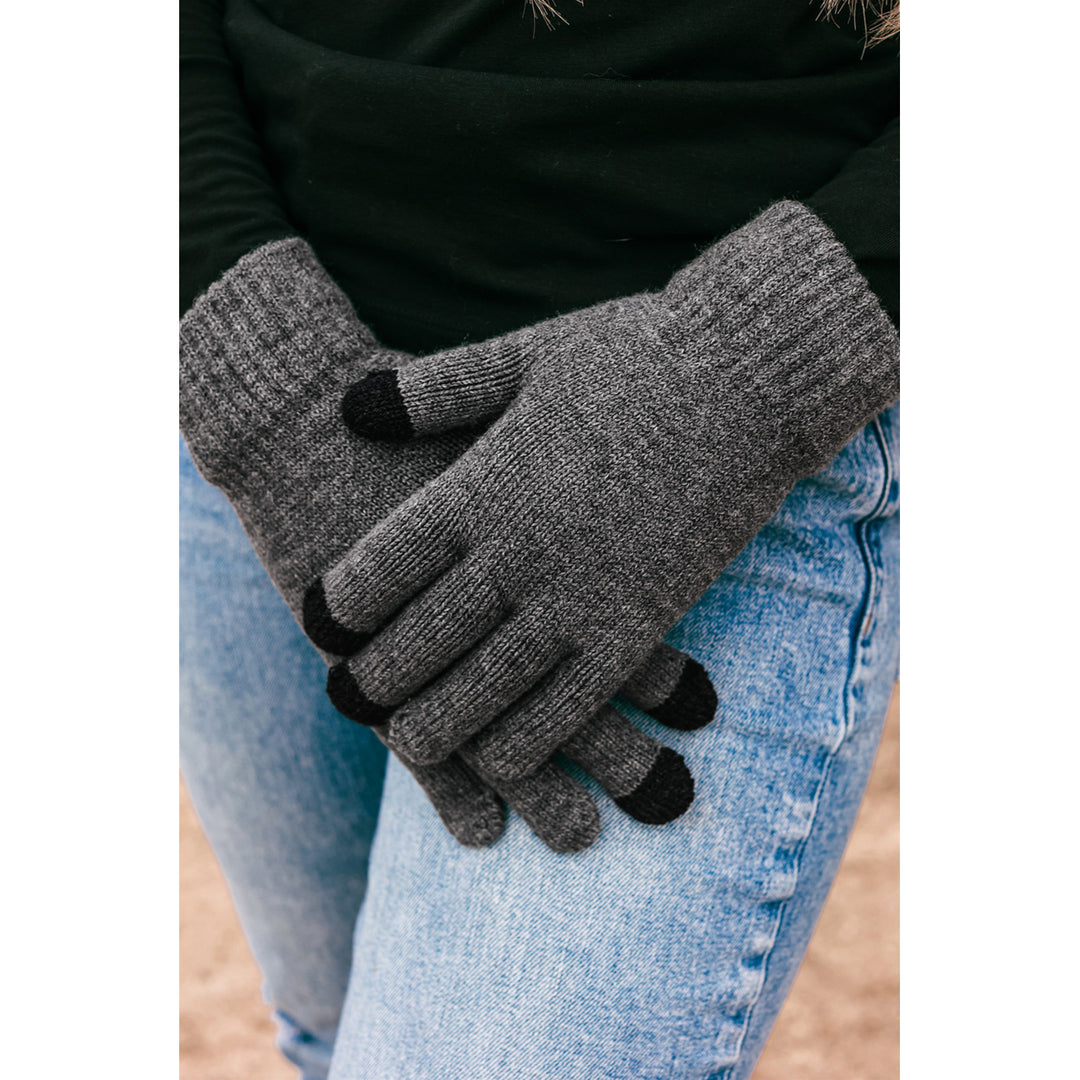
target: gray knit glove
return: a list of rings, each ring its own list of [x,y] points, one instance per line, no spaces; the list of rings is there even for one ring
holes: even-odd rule
[[[436,354],[398,370],[372,374],[346,395],[345,419],[359,434],[392,438],[443,432],[499,419],[454,465],[378,524],[311,592],[309,629],[317,639],[331,628],[376,636],[361,653],[336,667],[331,684],[337,706],[359,721],[388,723],[392,743],[416,762],[436,763],[464,745],[487,774],[505,779],[526,776],[578,731],[773,514],[795,482],[825,465],[857,430],[898,396],[898,335],[849,256],[820,220],[798,202],[778,203],[677,272],[662,292],[617,299],[475,345]],[[407,698],[390,692],[377,673],[392,660],[402,683],[428,684]]]
[[[242,259],[198,300],[182,320],[180,332],[181,427],[201,473],[226,492],[271,577],[298,618],[305,589],[400,502],[444,470],[469,446],[470,438],[460,435],[395,446],[355,439],[342,425],[339,404],[346,387],[365,371],[409,359],[381,349],[304,241],[292,239],[268,244]],[[503,831],[502,797],[556,851],[580,850],[596,837],[600,821],[592,797],[562,769],[548,761],[522,781],[485,783],[462,757],[427,768],[406,762],[455,838],[469,845],[489,844]],[[621,807],[638,820],[661,824],[683,813],[693,797],[693,782],[680,755],[654,741],[602,702],[595,715],[563,749],[607,790]],[[690,729],[710,720],[717,698],[700,664],[664,645],[648,656],[623,691],[627,698],[670,726]],[[349,655],[359,644],[354,634],[321,641],[325,654]],[[406,612],[402,624],[420,641],[435,628],[410,622]],[[380,676],[392,686],[399,674],[390,666]]]

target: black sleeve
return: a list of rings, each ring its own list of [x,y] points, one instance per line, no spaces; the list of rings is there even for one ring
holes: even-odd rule
[[[899,116],[889,123],[877,139],[851,156],[838,174],[805,202],[832,230],[850,253],[895,324],[899,327],[900,307],[899,235],[900,195],[899,191],[900,121]]]
[[[269,241],[295,234],[264,162],[259,142],[247,111],[236,72],[227,53],[222,32],[222,0],[180,0],[180,310],[183,315],[194,299],[242,256]]]
[[[181,0],[180,114],[180,308],[182,314],[194,299],[243,255],[269,241],[296,234],[264,162],[259,141],[248,114],[236,72],[225,48],[222,31],[222,0]],[[804,202],[828,224],[851,254],[893,320],[899,325],[899,162],[900,122],[896,117],[873,142],[851,156],[841,172]]]

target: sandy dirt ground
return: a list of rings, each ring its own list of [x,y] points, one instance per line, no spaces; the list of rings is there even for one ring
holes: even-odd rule
[[[898,1075],[899,944],[898,915],[899,701],[895,694],[869,790],[838,876],[803,965],[754,1076],[756,1080],[894,1080]],[[275,1052],[269,1011],[262,1001],[258,973],[242,935],[222,877],[181,785],[180,802],[181,917],[180,938],[180,1080],[295,1080],[296,1072]]]

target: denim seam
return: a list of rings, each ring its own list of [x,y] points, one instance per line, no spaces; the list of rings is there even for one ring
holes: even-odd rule
[[[865,570],[865,585],[851,641],[848,669],[843,692],[843,719],[840,738],[829,748],[814,795],[810,825],[805,836],[796,847],[794,857],[795,891],[798,887],[802,856],[815,826],[821,797],[827,783],[834,760],[854,729],[851,690],[875,624],[881,574],[876,555],[876,545],[871,542],[867,526],[883,516],[888,500],[894,470],[892,461],[879,419],[875,418],[870,426],[878,448],[883,466],[880,493],[872,509],[856,522],[854,532]],[[790,898],[781,902],[774,925],[770,943],[761,961],[761,975],[756,994],[746,1010],[735,1062],[710,1075],[706,1080],[729,1080],[741,1062],[742,1046],[756,1006],[767,982],[769,960],[783,926]]]
[[[753,1016],[754,1010],[767,983],[770,957],[784,924],[784,918],[789,906],[790,897],[781,902],[776,916],[768,948],[761,960],[761,975],[756,992],[745,1013],[735,1062],[708,1078],[710,1080],[729,1080],[739,1065],[746,1034]],[[816,821],[821,795],[828,780],[832,764],[841,744],[829,749],[818,781],[813,800],[814,806],[807,835],[796,846],[793,859],[794,875],[793,896],[798,887],[802,856]]]
[[[856,536],[869,576],[858,625],[857,643],[861,646],[868,646],[872,637],[876,621],[877,606],[876,601],[881,582],[881,570],[878,547],[871,539],[871,525],[882,517],[887,506],[894,470],[892,459],[880,420],[875,418],[870,427],[877,442],[883,466],[882,486],[878,501],[869,514],[858,521],[856,528]],[[850,734],[850,723],[845,723],[845,735]]]

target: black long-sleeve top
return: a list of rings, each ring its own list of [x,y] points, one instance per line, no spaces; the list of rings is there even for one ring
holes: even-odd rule
[[[514,0],[181,0],[181,310],[244,253],[281,235],[304,234],[381,341],[417,353],[479,339],[601,300],[662,286],[673,270],[779,197],[800,198],[826,221],[849,250],[894,320],[899,315],[899,196],[898,43],[865,49],[861,30],[818,20],[808,0],[589,0],[582,6],[558,0],[570,25],[535,29]]]

